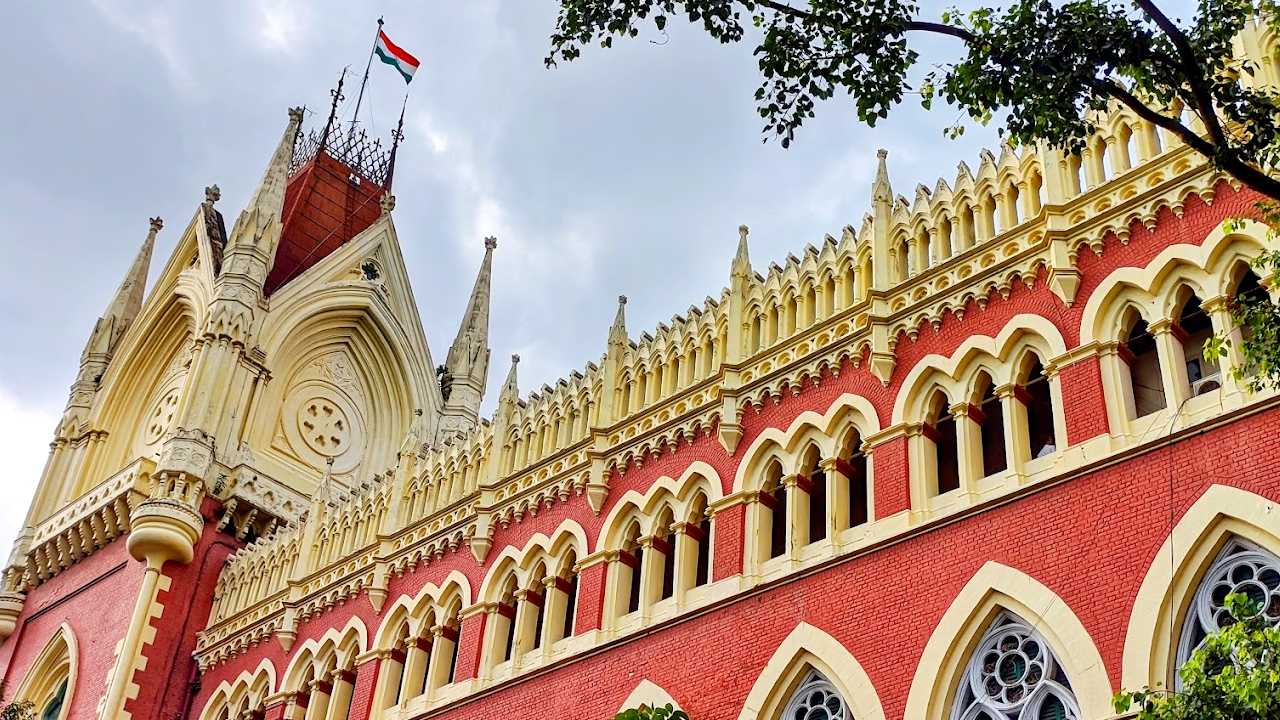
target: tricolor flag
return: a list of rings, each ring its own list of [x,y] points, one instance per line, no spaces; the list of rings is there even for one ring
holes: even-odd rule
[[[374,51],[382,61],[398,70],[403,77],[406,83],[410,82],[419,66],[419,61],[412,55],[392,42],[385,33],[379,30],[378,36]]]

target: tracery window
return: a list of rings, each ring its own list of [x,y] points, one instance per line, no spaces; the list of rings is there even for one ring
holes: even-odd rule
[[[1011,612],[1002,612],[981,639],[965,670],[959,686],[951,715],[952,720],[1079,720],[1081,715],[1068,679],[1049,645],[1037,631]]]
[[[40,715],[40,720],[56,720],[60,717],[65,700],[68,683],[68,679],[63,679],[52,696],[45,703]]]
[[[1225,598],[1231,593],[1244,593],[1260,608],[1264,618],[1273,624],[1280,624],[1280,557],[1257,546],[1239,539],[1233,539],[1224,547],[1199,584],[1184,621],[1177,656],[1177,667],[1181,667],[1204,641],[1207,635],[1233,624],[1235,620],[1225,607]]]
[[[839,692],[825,676],[815,670],[811,670],[789,700],[780,720],[853,720],[853,716]]]
[[[707,512],[707,501],[705,495],[699,495],[694,504],[689,526],[686,530],[689,540],[693,545],[694,567],[692,586],[697,587],[707,584],[710,580],[711,558],[711,519]]]

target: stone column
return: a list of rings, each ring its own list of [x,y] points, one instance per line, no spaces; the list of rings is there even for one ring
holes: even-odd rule
[[[1173,322],[1169,319],[1163,318],[1149,324],[1149,330],[1154,338],[1157,348],[1166,403],[1166,409],[1176,413],[1190,394],[1182,345],[1175,333]]]
[[[977,492],[977,481],[983,477],[980,428],[972,413],[981,411],[967,403],[963,402],[952,405],[949,409],[955,423],[959,485],[962,493],[970,495]]]
[[[849,510],[851,489],[849,476],[845,471],[845,467],[838,457],[828,457],[820,460],[820,466],[825,476],[827,484],[827,497],[828,505],[826,534],[828,538],[835,538],[838,532],[850,527],[850,517]]]

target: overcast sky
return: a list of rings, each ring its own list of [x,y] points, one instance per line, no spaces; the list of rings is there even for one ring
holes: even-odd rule
[[[759,80],[749,46],[720,46],[691,25],[674,23],[667,38],[651,33],[551,71],[542,66],[557,7],[553,0],[373,3],[268,1],[184,4],[95,0],[83,3],[15,3],[6,7],[0,65],[7,68],[0,130],[0,333],[0,446],[7,468],[0,512],[0,547],[7,546],[22,520],[85,341],[145,234],[149,215],[165,218],[152,267],[153,281],[210,183],[222,186],[221,210],[231,223],[251,192],[287,120],[286,107],[302,104],[322,115],[340,68],[364,69],[379,11],[391,38],[423,61],[409,96],[406,137],[397,162],[395,218],[432,353],[443,361],[483,251],[482,237],[497,234],[491,332],[490,408],[513,351],[521,354],[520,380],[524,393],[600,357],[618,293],[629,295],[628,325],[634,338],[725,285],[740,223],[750,224],[752,260],[758,269],[859,221],[866,210],[877,147],[887,147],[896,193],[911,196],[917,183],[953,178],[960,159],[975,165],[980,142],[991,143],[994,131],[973,128],[961,143],[943,139],[941,129],[957,119],[954,111],[925,112],[911,100],[875,130],[857,123],[847,99],[826,104],[789,151],[762,141],[752,95]],[[375,64],[366,99],[374,127],[387,131],[400,106],[404,85],[392,68]],[[927,60],[943,59],[955,48],[924,46]]]

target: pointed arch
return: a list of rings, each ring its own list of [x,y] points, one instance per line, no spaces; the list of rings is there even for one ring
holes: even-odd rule
[[[979,641],[1002,612],[1011,612],[1036,628],[1050,645],[1070,681],[1084,717],[1106,717],[1112,714],[1111,701],[1113,690],[1101,657],[1089,634],[1065,601],[1041,583],[1023,572],[990,560],[981,567],[957,595],[928,640],[916,669],[907,700],[904,717],[922,720],[943,720],[949,717],[955,694],[966,665]]]
[[[1162,686],[1171,687],[1175,657],[1184,616],[1200,580],[1224,545],[1234,537],[1241,538],[1273,553],[1280,554],[1280,514],[1277,502],[1242,489],[1216,484],[1210,486],[1186,511],[1155,555],[1134,599],[1125,639],[1122,666],[1122,685],[1127,689]]]
[[[680,704],[663,688],[657,685],[646,678],[641,680],[619,707],[619,712],[645,705],[652,708],[665,706],[669,704],[675,709],[681,709]]]
[[[13,697],[14,701],[31,702],[38,717],[42,717],[53,706],[57,708],[55,713],[49,716],[54,720],[64,720],[69,716],[78,673],[78,646],[74,633],[68,624],[63,622],[55,632],[30,667]]]
[[[862,667],[847,649],[827,632],[801,621],[783,641],[766,664],[749,692],[738,720],[778,720],[793,691],[813,669],[818,671],[839,691],[856,720],[885,720],[885,714],[874,686]]]

